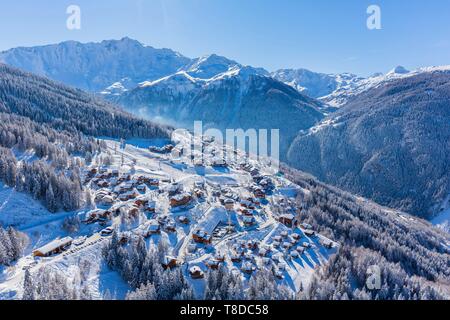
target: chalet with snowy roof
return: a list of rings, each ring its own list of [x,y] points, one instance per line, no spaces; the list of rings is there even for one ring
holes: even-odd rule
[[[113,204],[114,202],[114,198],[111,196],[105,196],[101,199],[100,203],[105,206],[109,206]]]
[[[246,200],[251,202],[253,206],[259,206],[261,203],[259,199],[257,198],[251,197],[247,197]]]
[[[246,242],[246,247],[249,249],[254,250],[258,249],[259,245],[259,242],[257,240],[251,239]]]
[[[154,201],[150,201],[146,204],[148,205],[144,205],[144,211],[151,213],[155,213],[156,209],[156,202]]]
[[[333,242],[331,240],[327,239],[323,238],[325,239],[321,239],[320,244],[321,242],[321,245],[328,249],[331,249],[333,246]]]
[[[284,279],[284,276],[282,271],[278,270],[274,270],[274,274],[276,278],[281,280]]]
[[[197,198],[198,199],[203,199],[205,198],[205,194],[203,190],[199,189],[194,189],[194,194]]]
[[[150,146],[148,151],[161,154],[166,154],[171,152],[174,148],[174,146],[170,144],[169,144],[162,147]]]
[[[305,229],[312,229],[312,226],[311,225],[306,223],[302,223],[300,226]]]
[[[110,185],[108,181],[104,180],[101,180],[97,182],[97,186],[101,188],[105,188],[110,186],[108,185]]]
[[[242,261],[242,255],[238,253],[233,252],[230,256],[231,261],[235,263],[238,263]]]
[[[302,245],[304,248],[308,248],[307,249],[312,247],[312,245],[308,242],[303,242]]]
[[[135,205],[141,208],[142,208],[146,207],[149,203],[149,199],[148,199],[143,196],[141,196],[137,198],[134,202]]]
[[[189,219],[185,216],[183,215],[184,216],[180,216],[179,215],[178,220],[181,224],[185,224],[186,225],[190,223]]]
[[[168,232],[176,232],[176,225],[175,221],[171,220],[173,219],[168,219],[165,224],[165,230]]]
[[[247,216],[247,215],[242,217],[242,221],[245,227],[251,227],[255,225],[256,223],[256,221],[254,217],[252,216]]]
[[[276,253],[278,254],[274,254],[272,257],[272,258],[275,262],[279,262],[282,261],[283,257],[284,256],[280,253]]]
[[[194,184],[194,188],[203,189],[205,188],[205,185],[204,181],[195,181]]]
[[[256,198],[261,199],[265,199],[266,197],[266,195],[263,189],[258,187],[259,188],[255,188],[253,192]]]
[[[252,274],[256,269],[256,267],[250,262],[247,261],[243,263],[241,267],[241,271],[247,274]]]
[[[297,241],[299,241],[301,239],[301,235],[297,233],[294,233],[290,236]]]
[[[145,184],[141,184],[137,186],[137,190],[140,192],[146,192],[147,186]]]
[[[124,193],[132,191],[134,187],[133,188],[133,184],[129,182],[124,182],[126,183],[122,183],[119,187],[119,191],[120,193]]]
[[[275,242],[282,242],[282,237],[279,235],[275,236],[273,238],[274,243]]]
[[[230,211],[234,210],[235,201],[232,199],[227,199],[224,201],[224,205],[226,209],[226,210]]]
[[[172,197],[171,196],[170,202],[170,206],[173,207],[178,207],[186,205],[190,203],[192,199],[192,197],[190,194],[186,193],[182,194],[179,194]]]
[[[97,221],[104,220],[110,220],[112,217],[112,212],[109,210],[96,209],[91,211],[86,214],[86,218],[85,223],[89,224]]]
[[[160,234],[160,225],[157,221],[153,220],[149,223],[149,224],[146,230],[145,235],[147,237],[152,236],[150,235]]]
[[[288,227],[291,228],[295,227],[298,223],[297,219],[294,215],[289,213],[286,213],[279,216],[278,221]]]
[[[266,257],[268,253],[268,251],[266,249],[262,248],[261,248],[258,253],[259,256],[262,257]]]
[[[102,191],[98,191],[95,196],[94,200],[98,203],[102,202],[104,198],[110,196],[110,193],[105,191],[104,192],[102,188]]]
[[[189,270],[189,275],[190,275],[192,279],[200,279],[204,278],[204,273],[200,267],[198,266],[192,266]]]
[[[304,247],[297,247],[296,250],[300,255],[304,253],[305,249]]]
[[[240,205],[245,208],[248,209],[254,210],[255,208],[254,204],[251,201],[247,200],[243,199],[245,200],[241,200]]]
[[[202,229],[197,229],[193,234],[193,238],[194,242],[204,244],[210,244],[211,242],[211,236],[206,232]]]
[[[292,246],[290,242],[283,242],[282,247],[287,250],[291,248]]]
[[[205,263],[207,267],[213,270],[215,270],[219,269],[220,263],[220,262],[214,259],[209,259],[211,260],[206,261],[206,263]]]
[[[40,248],[33,251],[33,256],[38,257],[48,257],[62,252],[67,250],[72,244],[73,240],[70,236],[65,238],[55,240]]]
[[[181,192],[182,191],[182,187],[181,185],[177,183],[174,183],[169,186],[168,185],[167,191],[169,195],[170,196],[174,196]]]
[[[130,181],[132,177],[131,174],[125,174],[123,175],[118,178],[118,182],[122,183],[123,182]]]
[[[286,264],[284,262],[280,262],[277,264],[277,268],[282,271],[285,271],[286,269]]]
[[[197,245],[195,244],[190,243],[187,248],[187,251],[192,254],[193,253],[195,253],[197,249]]]
[[[220,262],[224,262],[225,260],[225,255],[222,253],[219,252],[214,255],[214,259]]]
[[[162,265],[164,269],[172,269],[177,267],[178,266],[178,262],[177,258],[170,256],[165,256],[163,261]]]
[[[244,259],[249,261],[253,261],[255,260],[255,256],[252,251],[247,251],[243,253],[243,257]]]
[[[138,207],[133,203],[127,203],[122,209],[122,213],[126,214],[127,217],[132,218],[136,218],[138,217],[140,212],[139,207]]]
[[[131,192],[127,192],[120,195],[119,196],[119,200],[124,201],[126,201],[134,199],[139,195],[136,192],[132,191]]]
[[[272,180],[269,178],[263,178],[263,179],[259,181],[259,185],[266,191],[271,190],[275,187]]]
[[[108,167],[104,166],[101,166],[98,171],[98,172],[102,174],[108,172]]]
[[[305,230],[304,233],[307,237],[314,237],[316,235],[315,231],[308,229],[309,230]]]

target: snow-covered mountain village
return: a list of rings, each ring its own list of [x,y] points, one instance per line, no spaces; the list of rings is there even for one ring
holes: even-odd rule
[[[165,246],[161,264],[164,269],[179,268],[192,287],[196,298],[204,298],[208,271],[224,268],[241,279],[245,285],[257,270],[265,270],[273,275],[278,285],[287,287],[292,295],[308,285],[314,270],[335,254],[339,244],[319,234],[309,225],[297,219],[299,207],[294,204],[295,199],[301,197],[308,192],[286,179],[266,163],[254,160],[241,151],[233,151],[234,159],[227,162],[224,158],[213,156],[218,152],[232,148],[216,143],[212,137],[202,137],[197,142],[192,135],[177,135],[171,145],[158,141],[157,145],[142,147],[142,143],[131,143],[106,140],[106,155],[99,154],[91,165],[85,167],[82,172],[83,183],[92,193],[92,209],[78,212],[68,221],[65,215],[31,223],[27,231],[33,243],[32,250],[14,266],[3,271],[0,296],[9,298],[20,297],[23,293],[22,283],[26,272],[32,272],[44,266],[61,272],[72,278],[79,274],[80,261],[88,261],[91,265],[85,284],[91,296],[101,298],[107,293],[122,299],[129,289],[125,284],[111,282],[104,287],[100,284],[108,277],[118,277],[103,265],[102,246],[114,236],[123,248],[143,238],[148,247]],[[207,151],[201,162],[182,153],[196,143],[200,143]],[[68,233],[59,227],[65,220],[77,231]],[[108,157],[107,164],[96,165],[104,155]]]
[[[72,5],[63,1],[5,2],[0,5],[0,54],[0,303],[25,304],[31,301],[120,301],[138,301],[151,313],[163,308],[166,318],[223,315],[275,316],[272,306],[293,306],[297,315],[306,315],[295,301],[332,300],[450,300],[450,127],[449,2],[410,0],[406,12],[403,3],[384,0],[368,5],[359,0],[332,1],[320,0],[247,1],[141,0],[78,0]],[[98,307],[104,319],[113,308]],[[313,304],[314,315],[322,310]]]

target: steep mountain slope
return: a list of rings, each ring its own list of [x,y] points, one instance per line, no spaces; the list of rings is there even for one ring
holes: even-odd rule
[[[110,104],[83,92],[35,75],[4,65],[0,63],[0,112],[14,114],[28,118],[35,122],[49,125],[52,129],[80,133],[92,136],[106,136],[119,138],[136,137],[154,137],[161,136],[166,137],[170,134],[168,128],[156,125],[148,121],[139,119]]]
[[[79,170],[82,162],[90,162],[93,156],[99,152],[102,144],[94,137],[103,136],[118,138],[150,138],[169,137],[170,129],[135,117],[105,102],[99,101],[89,95],[41,77],[37,76],[0,64],[0,181],[20,192],[31,194],[34,198],[42,201],[50,211],[55,212],[59,210],[73,210],[82,206],[84,202],[81,186]]]
[[[428,72],[424,72],[386,83],[366,91],[355,97],[344,107],[317,126],[298,136],[290,148],[287,159],[292,166],[311,173],[324,181],[370,198],[382,204],[401,209],[418,216],[427,217],[433,212],[434,206],[440,204],[449,193],[450,187],[450,72],[444,69],[440,70],[433,69]]]
[[[449,280],[450,272],[448,266],[450,262],[450,238],[448,234],[432,227],[429,223],[399,211],[389,209],[320,182],[311,176],[284,166],[285,177],[296,183],[306,191],[298,196],[297,203],[301,210],[299,218],[329,238],[339,242],[341,246],[339,252],[315,275],[316,279],[299,297],[309,299],[353,299],[402,300],[425,299],[448,299],[450,292]],[[366,284],[368,275],[375,270],[379,270],[379,290],[370,290]]]
[[[128,38],[118,40],[104,41],[100,43],[90,43],[84,44],[73,41],[64,42],[59,44],[27,48],[16,48],[0,53],[0,61],[15,67],[62,82],[68,85],[92,92],[98,92],[125,78],[128,88],[132,88],[141,81],[157,79],[176,72],[179,68],[191,62],[191,60],[169,49],[157,49],[143,45],[139,42]]]
[[[321,104],[315,100],[302,95],[292,88],[267,76],[261,75],[260,70],[249,67],[235,66],[225,72],[208,79],[195,78],[193,73],[181,72],[153,82],[144,82],[137,88],[123,94],[114,100],[130,111],[148,118],[158,118],[178,126],[192,127],[195,120],[202,120],[205,127],[214,127],[222,130],[240,128],[245,129],[280,129],[281,143],[281,154],[285,154],[290,143],[299,130],[307,129],[322,119]]]

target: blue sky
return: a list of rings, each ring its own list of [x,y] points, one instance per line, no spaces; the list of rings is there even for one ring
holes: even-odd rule
[[[305,68],[326,73],[349,72],[366,75],[376,72],[385,72],[398,64],[413,69],[420,66],[450,64],[450,0],[265,0],[39,0],[19,0],[15,1],[3,1],[0,5],[0,51],[13,47],[54,43],[66,40],[95,41],[120,38],[128,36],[149,45],[170,48],[190,57],[195,57],[211,53],[216,53],[236,60],[242,63],[274,70],[280,68]],[[66,28],[66,8],[71,4],[79,5],[82,11],[82,30],[70,31]],[[368,30],[366,26],[367,15],[366,10],[371,3],[381,6],[382,30]]]

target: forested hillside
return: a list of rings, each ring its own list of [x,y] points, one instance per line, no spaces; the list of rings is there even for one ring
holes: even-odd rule
[[[101,143],[94,137],[103,136],[115,138],[165,138],[169,136],[170,128],[156,125],[148,121],[138,119],[133,116],[87,94],[46,79],[0,64],[0,179],[9,186],[30,194],[36,199],[41,200],[50,211],[78,209],[84,202],[79,170],[80,166],[84,160],[90,161],[93,155],[100,151]],[[34,156],[33,161],[19,161],[16,156],[30,150]]]
[[[314,229],[340,243],[341,247],[339,251],[316,276],[309,291],[303,293],[303,298],[315,299],[427,299],[449,297],[450,263],[449,247],[450,239],[448,234],[436,229],[423,220],[379,206],[371,202],[319,182],[313,177],[290,168],[284,167],[285,176],[309,191],[298,196],[299,216],[301,220],[312,225]],[[367,273],[370,267],[375,265],[381,269],[381,290],[369,291],[366,286]]]
[[[291,146],[288,155],[289,164],[298,169],[312,174],[326,183],[331,184],[373,200],[380,204],[399,209],[420,217],[429,218],[435,214],[437,208],[450,193],[450,71],[437,70],[433,72],[427,72],[385,84],[367,91],[355,97],[346,105],[306,133],[300,133]]]
[[[0,64],[0,112],[12,113],[26,117],[38,123],[49,124],[53,129],[64,130],[77,134],[81,133],[92,136],[104,136],[120,138],[140,137],[145,138],[168,137],[169,129],[135,117],[113,106],[79,90],[73,89],[53,81]]]

